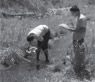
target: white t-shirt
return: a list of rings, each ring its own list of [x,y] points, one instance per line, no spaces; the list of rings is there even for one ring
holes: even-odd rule
[[[46,34],[49,29],[47,25],[40,25],[36,27],[31,30],[28,34],[28,35],[33,34],[34,36],[34,38],[39,39],[37,40],[42,41],[43,40],[43,36]]]

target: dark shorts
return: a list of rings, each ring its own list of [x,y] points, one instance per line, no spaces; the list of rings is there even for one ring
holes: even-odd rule
[[[48,49],[48,42],[42,42],[38,41],[38,48],[44,50]]]
[[[81,68],[82,68],[86,67],[84,66],[85,62],[85,47],[83,43],[84,43],[84,39],[80,39],[82,40],[73,40],[74,54],[75,54],[74,57],[73,61],[74,69],[77,70]]]
[[[80,39],[82,40],[74,40],[73,42],[73,46],[75,55],[84,53],[85,55],[85,48],[84,39]]]
[[[79,40],[73,40],[73,44],[74,48],[76,46],[82,45],[83,42],[84,44],[84,39],[83,38]]]

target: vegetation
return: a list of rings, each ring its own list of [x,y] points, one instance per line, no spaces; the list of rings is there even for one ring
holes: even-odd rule
[[[43,57],[44,57],[43,53],[40,55],[41,59],[40,66],[40,70],[37,70],[36,67],[37,65],[35,56],[33,56],[32,61],[33,62],[32,64],[22,61],[19,65],[15,66],[11,69],[7,71],[0,71],[0,82],[82,82],[81,80],[76,77],[72,68],[72,65],[68,59],[66,59],[67,50],[68,51],[70,52],[72,44],[72,33],[68,32],[67,30],[63,30],[64,34],[64,36],[63,37],[58,39],[51,43],[52,47],[53,48],[49,50],[49,58],[51,63],[50,65],[46,65],[44,62]],[[89,0],[0,0],[0,6],[2,11],[10,13],[13,12],[15,13],[18,12],[22,13],[32,11],[38,14],[43,12],[43,7],[46,11],[48,7],[49,8],[53,8],[66,7],[70,6],[74,4],[78,4],[81,10],[81,12],[85,14],[89,17],[90,17],[88,22],[86,36],[85,41],[87,45],[87,61],[88,59],[87,68],[91,74],[92,82],[94,82],[95,80],[95,62],[94,64],[95,58],[95,45],[94,41],[95,33],[94,35],[95,25],[95,10],[95,6],[90,4],[89,6],[88,1]],[[58,26],[59,24],[64,22],[68,23],[69,21],[69,17],[63,14],[64,15],[55,15],[41,18],[40,20],[35,18],[29,17],[24,18],[23,16],[21,20],[19,17],[1,17],[0,20],[0,50],[2,50],[8,48],[16,49],[17,47],[20,49],[24,49],[27,45],[26,37],[29,30],[34,27],[40,24],[45,24],[49,26],[54,32],[58,30]],[[90,82],[89,81],[89,80],[83,80],[83,82]],[[63,3],[60,2],[63,1]],[[1,51],[0,54],[1,56]]]

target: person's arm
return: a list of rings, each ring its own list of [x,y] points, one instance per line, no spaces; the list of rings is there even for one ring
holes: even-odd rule
[[[49,37],[50,40],[55,40],[55,37],[56,39],[59,35],[57,31],[50,30]]]
[[[54,34],[53,31],[49,30],[49,39],[53,39],[54,38]]]
[[[35,38],[39,41],[43,41],[45,39],[41,36]]]
[[[68,27],[72,29],[67,29],[72,32],[76,32],[78,30],[74,29],[77,27],[70,26]]]

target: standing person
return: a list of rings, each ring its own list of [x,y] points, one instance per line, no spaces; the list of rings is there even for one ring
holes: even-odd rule
[[[46,25],[40,25],[34,28],[35,29],[30,30],[29,34],[28,32],[27,40],[29,43],[30,46],[32,42],[35,38],[37,41],[37,49],[38,47],[37,52],[37,57],[36,58],[38,62],[39,60],[40,51],[41,51],[42,49],[45,55],[46,61],[48,63],[49,63],[48,54],[49,56],[48,51],[48,42],[50,38],[51,40],[51,33],[49,27]]]
[[[87,20],[86,16],[80,13],[80,9],[75,5],[71,7],[70,10],[70,11],[73,17],[74,16],[76,19],[76,26],[72,27],[75,28],[71,31],[73,31],[73,41],[74,53],[75,55],[73,63],[74,63],[74,69],[77,75],[81,75],[81,73],[85,68],[84,62],[85,64],[84,60],[85,62],[85,52],[84,41],[86,30],[87,22],[86,18]]]
[[[63,27],[71,31],[72,33],[73,31],[73,41],[74,55],[75,55],[73,61],[73,66],[75,73],[79,76],[81,76],[81,74],[85,69],[85,51],[84,40],[86,32],[87,20],[86,16],[81,13],[80,14],[80,9],[75,5],[71,7],[70,10],[71,14],[76,20],[75,19],[75,24],[70,25],[64,24],[60,24],[59,26]]]

